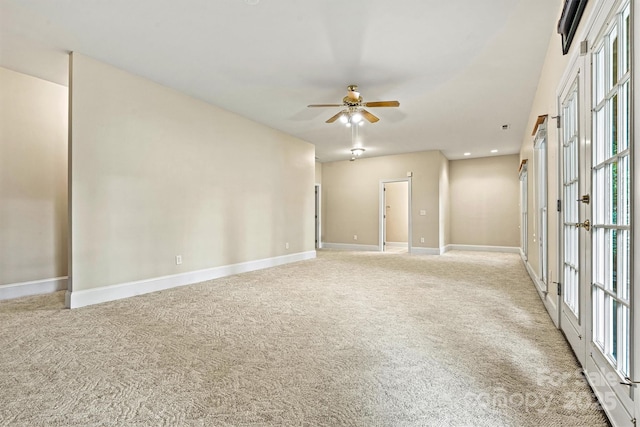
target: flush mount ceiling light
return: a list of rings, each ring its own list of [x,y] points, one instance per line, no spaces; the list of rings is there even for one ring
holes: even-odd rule
[[[352,155],[357,158],[358,157],[360,157],[365,151],[365,149],[361,147],[355,147],[357,148],[352,148],[351,151]]]

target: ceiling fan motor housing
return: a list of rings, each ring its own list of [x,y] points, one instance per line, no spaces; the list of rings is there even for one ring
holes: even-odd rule
[[[344,104],[350,107],[360,106],[363,100],[361,96],[359,96],[355,99],[349,96],[345,96],[343,99]]]

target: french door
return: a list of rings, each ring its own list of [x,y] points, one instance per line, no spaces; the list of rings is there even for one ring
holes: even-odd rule
[[[588,224],[590,183],[588,171],[588,162],[589,156],[585,135],[585,113],[581,105],[585,96],[584,90],[585,62],[584,57],[578,57],[559,96],[559,106],[561,125],[559,146],[561,197],[560,221],[561,263],[559,270],[559,323],[562,330],[580,362],[584,367],[586,356],[586,319],[585,312],[589,279],[588,268],[589,262],[590,240],[587,234],[590,228]]]
[[[586,370],[587,375],[593,387],[615,425],[634,425],[634,375],[631,368],[632,321],[631,241],[631,113],[631,4],[628,0],[617,2],[592,48],[592,98],[591,102],[592,140],[590,177],[592,185],[591,232],[592,252],[590,270],[591,318],[592,326]]]

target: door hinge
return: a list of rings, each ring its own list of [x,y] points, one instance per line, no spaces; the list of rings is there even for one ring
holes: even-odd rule
[[[561,212],[561,200],[558,199],[557,202],[557,212]]]
[[[559,282],[551,282],[554,283],[557,285],[557,295],[560,296],[562,295],[562,290],[561,283]]]
[[[589,49],[588,42],[588,40],[584,40],[580,42],[580,56],[583,56],[587,54]]]

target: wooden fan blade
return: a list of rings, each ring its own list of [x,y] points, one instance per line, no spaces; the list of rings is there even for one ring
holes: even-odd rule
[[[374,102],[368,102],[364,103],[364,106],[369,107],[397,107],[400,105],[398,101],[378,101]]]
[[[371,123],[374,123],[380,120],[380,119],[366,110],[362,109],[364,110],[361,110],[361,114]]]
[[[333,116],[325,122],[328,123],[332,123],[336,121],[343,113],[343,111],[340,112]]]
[[[343,104],[311,104],[313,105],[308,105],[308,107],[343,107]]]

